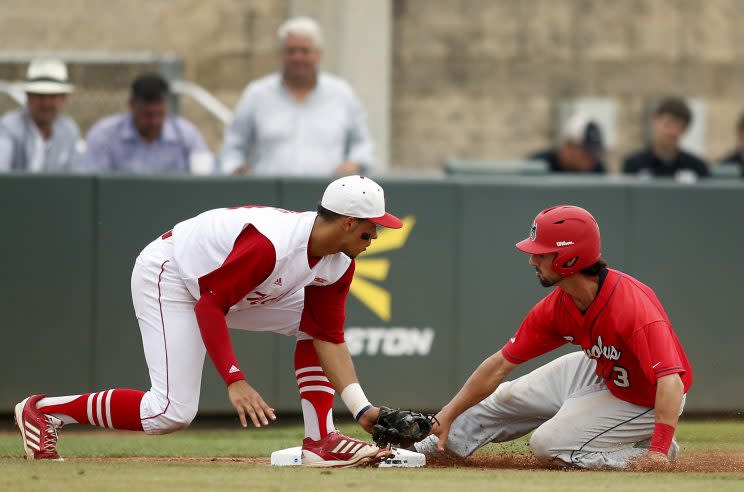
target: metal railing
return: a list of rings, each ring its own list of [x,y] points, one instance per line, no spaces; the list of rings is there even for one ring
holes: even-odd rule
[[[175,115],[181,112],[180,96],[188,96],[224,126],[232,120],[232,111],[207,90],[195,83],[183,80],[183,62],[178,56],[139,52],[110,53],[102,52],[46,52],[0,51],[0,65],[3,69],[0,78],[0,94],[6,95],[14,104],[23,105],[26,100],[22,79],[27,65],[32,59],[40,57],[53,57],[61,59],[67,63],[73,83],[76,87],[76,94],[84,96],[75,98],[76,114],[82,127],[86,128],[100,117],[120,109],[123,105],[120,94],[127,90],[130,82],[136,74],[145,71],[156,71],[171,83],[171,110]]]
[[[26,95],[23,89],[22,83],[18,82],[12,82],[0,80],[0,93],[7,95],[11,99],[20,106],[24,105],[26,102]]]
[[[170,80],[172,92],[179,95],[186,95],[192,98],[201,106],[225,125],[227,125],[232,120],[233,114],[230,109],[204,88],[194,83],[183,80]]]

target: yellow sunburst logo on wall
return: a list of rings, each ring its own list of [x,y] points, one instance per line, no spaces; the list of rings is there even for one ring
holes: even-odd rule
[[[354,296],[381,319],[388,322],[391,317],[391,295],[387,290],[373,283],[385,281],[390,269],[390,259],[375,257],[386,252],[402,248],[405,244],[410,233],[415,223],[415,219],[412,215],[402,218],[403,224],[402,229],[380,229],[377,239],[373,240],[371,245],[366,252],[356,259],[356,268],[350,291]]]

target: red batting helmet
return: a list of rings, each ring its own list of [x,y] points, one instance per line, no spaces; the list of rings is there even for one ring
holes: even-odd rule
[[[529,237],[516,244],[517,248],[525,253],[542,255],[556,253],[556,257],[552,264],[552,268],[555,272],[563,277],[570,276],[595,263],[601,258],[601,244],[599,227],[593,216],[585,209],[574,206],[564,205],[549,208],[542,211],[537,215],[531,227]]]

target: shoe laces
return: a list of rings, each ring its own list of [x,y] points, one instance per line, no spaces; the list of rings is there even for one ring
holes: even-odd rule
[[[45,416],[46,422],[47,420],[46,435],[45,433],[46,438],[44,442],[43,447],[44,452],[51,453],[56,453],[56,448],[58,440],[59,434],[58,429],[62,427],[62,423],[57,419],[53,417],[49,416]],[[55,420],[59,422],[58,424]]]

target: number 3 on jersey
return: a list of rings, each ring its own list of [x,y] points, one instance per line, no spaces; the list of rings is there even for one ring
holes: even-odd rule
[[[630,382],[628,377],[628,373],[626,369],[620,366],[613,366],[613,370],[617,373],[613,381],[614,384],[619,387],[625,388],[630,386]]]

